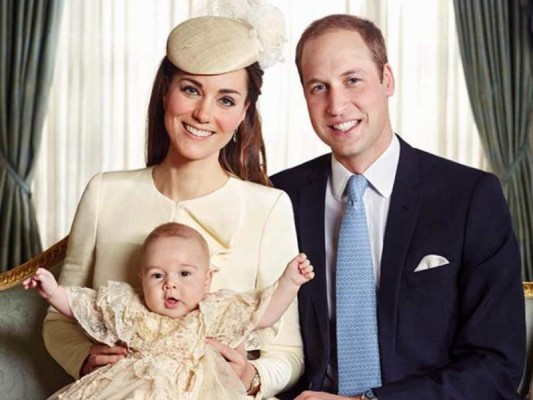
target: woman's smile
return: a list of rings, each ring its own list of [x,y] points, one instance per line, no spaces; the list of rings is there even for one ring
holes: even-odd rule
[[[193,126],[186,123],[183,123],[184,127],[185,127],[186,131],[193,135],[195,137],[202,138],[206,138],[216,133],[212,131],[198,129]]]

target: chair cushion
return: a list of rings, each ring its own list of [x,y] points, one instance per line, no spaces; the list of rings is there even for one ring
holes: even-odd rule
[[[32,290],[26,291],[19,285],[4,291],[0,292],[0,400],[8,399],[13,400],[44,399],[60,388],[71,382],[72,378],[50,357],[45,348],[42,336],[42,324],[48,305],[46,301],[40,297],[36,291]],[[56,265],[53,270],[57,275],[60,265]]]

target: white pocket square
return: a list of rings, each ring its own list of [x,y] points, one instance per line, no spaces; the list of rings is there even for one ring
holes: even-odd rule
[[[449,264],[449,262],[445,257],[438,255],[431,254],[423,257],[423,258],[413,272],[417,272],[431,269],[439,267],[445,265]]]

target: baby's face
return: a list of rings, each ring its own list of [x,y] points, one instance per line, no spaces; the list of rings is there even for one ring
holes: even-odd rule
[[[192,240],[176,237],[165,237],[155,239],[145,249],[140,276],[146,305],[153,312],[173,318],[179,318],[197,308],[199,303],[208,291],[211,279],[211,274],[208,268],[208,257],[203,253],[199,244]]]

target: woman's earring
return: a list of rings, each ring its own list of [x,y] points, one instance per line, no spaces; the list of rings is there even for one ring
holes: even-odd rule
[[[232,138],[232,139],[234,143],[237,143],[237,134],[238,130],[237,128],[234,132],[234,134]]]

